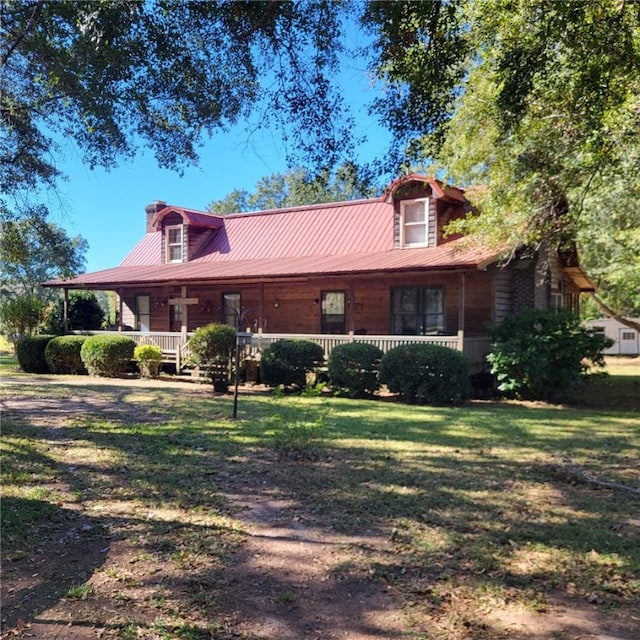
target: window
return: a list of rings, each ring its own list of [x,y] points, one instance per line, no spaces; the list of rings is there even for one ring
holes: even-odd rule
[[[150,331],[150,297],[147,295],[136,295],[136,330],[139,331],[146,332]]]
[[[165,227],[165,262],[183,262],[183,227],[179,225],[177,226],[169,226]]]
[[[325,334],[344,334],[346,330],[345,320],[346,296],[344,291],[326,291],[321,293],[321,332]]]
[[[424,200],[406,201],[401,201],[402,246],[406,247],[417,246],[426,246],[428,241],[428,227],[429,199]]]
[[[233,327],[237,330],[239,329],[239,324],[241,308],[240,299],[240,293],[234,292],[226,292],[222,294],[222,321],[223,323]]]
[[[635,340],[636,336],[635,332],[633,331],[622,331],[621,334],[621,340],[626,341],[631,340]]]
[[[444,298],[444,289],[440,287],[399,287],[392,289],[392,333],[398,335],[426,335],[440,333],[445,331]]]

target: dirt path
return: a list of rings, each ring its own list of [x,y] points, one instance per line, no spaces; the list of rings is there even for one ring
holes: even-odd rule
[[[226,498],[234,514],[235,525],[244,532],[243,543],[232,553],[232,563],[209,573],[207,579],[173,575],[157,560],[140,553],[131,513],[118,522],[100,520],[93,509],[77,500],[65,482],[55,482],[47,488],[59,495],[58,510],[35,548],[29,554],[3,560],[2,599],[2,640],[13,638],[88,640],[99,638],[145,638],[151,640],[170,638],[273,640],[378,640],[404,637],[407,632],[399,606],[382,583],[358,568],[358,557],[371,557],[384,552],[390,541],[376,536],[348,536],[314,524],[296,501],[270,479],[268,468],[278,460],[265,460],[257,473],[221,473]],[[114,389],[113,399],[81,391],[63,399],[11,398],[10,384],[31,384],[26,379],[4,379],[3,417],[21,420],[46,428],[48,449],[74,445],[63,436],[66,419],[75,414],[99,414],[113,420],[142,419],[117,400],[122,381],[107,380],[93,381]],[[162,615],[153,606],[160,583],[173,585],[167,598],[184,599],[187,592],[194,589],[216,593],[210,618],[221,621],[206,635],[163,635],[155,630]],[[127,381],[127,387],[181,386],[187,392],[197,395],[211,393],[207,386],[158,381]],[[90,584],[90,597],[68,598],[68,589],[81,584]],[[81,384],[82,378],[52,377],[52,384]],[[125,620],[137,621],[137,629],[127,636]],[[203,615],[193,613],[193,623],[200,623]]]
[[[299,640],[303,638],[322,638],[340,640],[378,640],[382,638],[401,638],[405,632],[401,611],[382,585],[371,580],[371,576],[340,572],[340,568],[353,564],[357,555],[375,553],[385,546],[385,541],[375,537],[365,538],[341,535],[302,524],[303,517],[290,515],[292,502],[251,491],[230,497],[242,510],[237,517],[247,525],[250,536],[233,570],[233,582],[239,587],[227,601],[227,609],[235,612],[238,631],[257,637]]]

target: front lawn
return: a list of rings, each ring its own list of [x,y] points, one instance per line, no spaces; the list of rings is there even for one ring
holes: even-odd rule
[[[598,481],[640,489],[638,396],[626,395],[640,384],[640,377],[628,374],[596,382],[578,406],[554,406],[542,403],[478,402],[455,409],[408,406],[393,402],[247,394],[240,397],[239,420],[231,421],[231,397],[211,397],[210,388],[194,385],[193,390],[102,385],[88,378],[86,386],[43,383],[38,376],[20,375],[19,382],[6,385],[2,432],[2,551],[5,576],[27,580],[29,572],[40,574],[40,599],[26,605],[9,592],[2,616],[14,625],[61,602],[66,611],[82,612],[83,622],[114,638],[239,638],[224,623],[222,584],[247,536],[230,497],[241,486],[288,500],[291,519],[347,535],[370,535],[389,541],[382,553],[353,553],[353,561],[331,569],[345,579],[356,574],[387,585],[390,593],[400,601],[413,638],[490,640],[532,637],[507,628],[499,613],[509,607],[540,614],[560,598],[587,607],[627,629],[640,630],[640,530],[640,495],[582,482],[577,470]],[[65,536],[75,536],[85,556],[63,560],[54,551],[64,549]],[[621,400],[595,409],[595,397],[617,398]]]

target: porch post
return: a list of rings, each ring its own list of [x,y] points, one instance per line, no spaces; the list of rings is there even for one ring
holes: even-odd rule
[[[123,330],[123,290],[122,288],[118,290],[119,305],[117,327],[120,332]]]
[[[184,302],[181,302],[182,310],[182,323],[181,328],[182,340],[186,341],[187,330],[188,324],[188,303]],[[181,290],[181,298],[186,301],[187,298],[187,287],[182,285]]]
[[[458,341],[457,348],[460,352],[464,352],[464,343],[465,303],[465,274],[461,271],[458,278],[459,283],[458,296],[458,329],[457,333]]]
[[[258,328],[259,333],[262,333],[264,326],[264,285],[263,281],[260,285],[259,311]]]
[[[69,304],[69,296],[68,289],[64,288],[63,312],[63,330],[64,334],[68,334],[69,324],[68,316]]]
[[[349,302],[348,304],[349,314],[348,333],[352,336],[355,329],[355,288],[354,283],[355,282],[351,281],[349,291]]]

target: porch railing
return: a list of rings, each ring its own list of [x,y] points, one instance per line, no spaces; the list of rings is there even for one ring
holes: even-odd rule
[[[321,345],[327,359],[334,346],[351,342],[361,342],[375,345],[385,353],[391,349],[402,344],[419,343],[435,344],[464,352],[468,358],[474,372],[482,368],[487,354],[490,350],[490,339],[486,337],[465,337],[461,331],[455,335],[421,336],[388,335],[322,334],[251,333],[239,332],[238,336],[242,345],[244,357],[258,357],[269,345],[278,340],[295,338],[311,340]],[[177,372],[184,368],[189,356],[189,340],[194,333],[183,334],[178,332],[96,331],[77,331],[73,333],[96,334],[112,334],[129,336],[138,344],[153,344],[161,348],[166,362],[175,363]]]
[[[459,336],[410,336],[388,335],[366,335],[344,334],[337,335],[327,334],[278,334],[274,333],[264,334],[256,333],[254,334],[238,334],[250,337],[250,344],[253,349],[261,350],[278,340],[290,338],[305,339],[315,342],[322,347],[327,358],[334,347],[345,343],[358,342],[376,345],[385,353],[396,346],[412,343],[425,343],[436,344],[458,350],[459,342]]]

